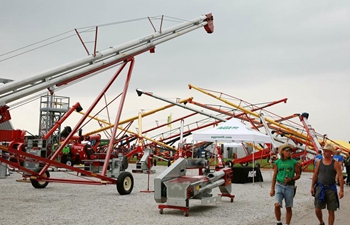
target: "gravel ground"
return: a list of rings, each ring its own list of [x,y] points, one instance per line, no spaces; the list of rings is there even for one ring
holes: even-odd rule
[[[44,189],[34,189],[30,183],[16,182],[16,180],[22,178],[20,174],[15,173],[4,179],[0,179],[0,224],[12,225],[33,224],[158,224],[226,224],[235,225],[241,224],[248,225],[275,224],[273,209],[274,199],[269,196],[272,174],[272,170],[262,170],[264,182],[240,184],[232,184],[232,189],[235,196],[233,204],[229,198],[224,198],[219,202],[209,205],[200,205],[199,200],[190,200],[189,217],[185,217],[182,211],[170,209],[164,209],[164,214],[160,214],[152,193],[145,193],[140,191],[147,190],[148,176],[144,174],[133,173],[134,181],[134,189],[130,195],[119,195],[114,184],[105,186],[51,183]],[[295,199],[295,206],[293,210],[293,221],[303,217],[313,208],[312,201],[309,191],[312,173],[303,173],[301,179],[297,182],[298,190]],[[153,179],[161,173],[167,167],[156,166],[151,169],[157,170],[155,174],[151,174],[149,190],[153,190]],[[51,172],[51,177],[58,178],[76,178],[71,174],[64,172]],[[132,163],[127,170],[130,171],[136,167]],[[219,188],[213,188],[213,194],[219,193]],[[189,170],[188,175],[194,172]]]

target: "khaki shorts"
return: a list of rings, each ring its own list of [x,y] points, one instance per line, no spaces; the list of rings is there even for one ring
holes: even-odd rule
[[[320,193],[321,188],[322,187],[318,186],[316,188],[315,198],[314,202],[315,208],[321,209],[325,209],[327,205],[327,210],[334,211],[335,211],[339,208],[339,204],[337,198],[337,193],[332,190],[328,189],[325,190],[325,201],[323,202],[319,202],[318,197]]]

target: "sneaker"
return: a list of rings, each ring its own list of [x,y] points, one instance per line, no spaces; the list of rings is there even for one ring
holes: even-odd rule
[[[319,224],[321,225],[325,225],[325,223],[321,223],[323,224]]]
[[[282,222],[278,222],[277,225],[283,225]]]

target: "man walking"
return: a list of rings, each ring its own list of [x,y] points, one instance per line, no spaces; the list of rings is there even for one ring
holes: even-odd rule
[[[293,200],[295,192],[295,181],[300,178],[300,169],[298,163],[295,159],[291,158],[291,154],[293,147],[287,143],[279,146],[278,150],[280,157],[273,165],[274,174],[273,175],[270,196],[275,196],[275,201],[274,208],[275,216],[277,221],[277,225],[282,225],[281,218],[281,209],[283,204],[282,201],[285,200],[286,216],[286,224],[289,225],[291,221],[292,215]]]
[[[313,175],[311,189],[311,193],[315,198],[314,202],[315,208],[315,214],[319,221],[320,225],[324,225],[322,210],[327,207],[328,213],[328,225],[333,225],[335,218],[335,211],[340,207],[339,201],[344,195],[344,183],[343,179],[339,179],[340,189],[338,198],[337,187],[335,181],[336,174],[340,178],[342,175],[341,168],[340,164],[331,157],[336,153],[336,151],[332,144],[327,144],[323,149],[323,159],[322,159],[316,163],[316,167]]]

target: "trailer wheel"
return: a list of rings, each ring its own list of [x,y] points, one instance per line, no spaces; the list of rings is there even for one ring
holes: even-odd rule
[[[170,167],[171,163],[170,159],[168,162],[168,167]]]
[[[63,155],[61,159],[61,163],[65,164],[69,166],[74,166],[74,162],[71,156],[65,155]]]
[[[32,179],[30,179],[31,183],[34,188],[45,188],[48,184],[50,182],[44,181],[46,182],[42,181],[42,182]],[[45,174],[43,174],[44,179],[45,178],[49,178],[50,176],[49,170],[48,172],[46,169]],[[39,173],[41,170],[41,168],[37,169],[35,171]]]
[[[153,166],[157,166],[157,160],[155,158],[153,161]]]
[[[74,166],[74,162],[72,158],[73,157],[68,156],[65,163],[67,166]]]
[[[225,162],[225,166],[226,165],[231,168],[232,168],[234,164],[233,163],[231,160],[229,160]]]
[[[124,172],[128,167],[128,158],[125,156],[123,156],[122,163],[121,167]]]
[[[120,173],[117,179],[117,184],[116,184],[118,192],[121,195],[126,195],[131,193],[133,189],[134,184],[134,180],[132,174],[129,172],[128,172],[125,171]]]

